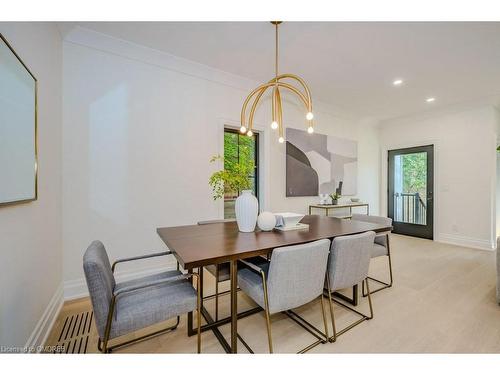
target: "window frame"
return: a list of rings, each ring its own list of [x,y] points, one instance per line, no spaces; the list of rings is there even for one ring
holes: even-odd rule
[[[253,189],[255,193],[256,198],[259,199],[260,191],[260,181],[259,177],[260,173],[259,157],[260,153],[260,148],[259,150],[260,143],[259,132],[254,132],[252,137],[254,141],[254,169],[253,176],[248,177],[254,179],[254,185]],[[237,136],[238,164],[240,160],[240,136],[242,136],[241,132],[237,129],[229,128],[231,127],[224,126],[223,130],[223,134],[228,133],[236,134]],[[224,158],[226,157],[225,152],[224,152]],[[238,195],[242,192],[238,191]],[[224,218],[225,216],[225,210],[224,212]]]

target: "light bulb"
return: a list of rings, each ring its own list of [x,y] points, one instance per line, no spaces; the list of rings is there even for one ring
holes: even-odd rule
[[[245,133],[247,129],[246,128],[246,127],[242,125],[240,129],[241,134],[242,133]]]
[[[280,142],[278,143],[283,143],[284,142],[284,138],[283,137],[279,137],[278,141]]]
[[[278,123],[275,121],[274,120],[271,124],[271,128],[273,129],[277,129],[278,127]]]
[[[252,137],[253,135],[253,133],[250,129],[247,133],[247,136]]]
[[[307,130],[309,134],[312,134],[314,132],[314,128],[311,126],[309,126]]]
[[[308,112],[306,115],[306,119],[310,121],[311,120],[314,118],[314,114],[312,112]]]

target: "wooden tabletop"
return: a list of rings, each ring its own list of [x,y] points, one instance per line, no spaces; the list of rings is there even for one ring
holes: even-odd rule
[[[338,236],[362,233],[368,231],[382,232],[391,230],[393,228],[367,222],[344,220],[332,217],[313,215],[307,215],[300,221],[309,225],[309,229],[288,231],[277,231],[265,232],[257,230],[250,233],[243,233],[238,231],[236,222],[217,223],[204,225],[195,225],[159,228],[156,230],[160,237],[174,254],[184,269],[189,269],[207,265],[221,263],[236,259],[242,259],[258,255],[263,255],[278,247],[299,244],[326,238],[331,239]]]

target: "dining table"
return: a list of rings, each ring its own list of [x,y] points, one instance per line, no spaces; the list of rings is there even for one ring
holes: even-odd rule
[[[230,263],[230,316],[216,321],[212,317],[203,305],[201,313],[207,323],[201,326],[202,331],[212,330],[226,352],[231,353],[237,353],[238,333],[237,329],[238,319],[254,314],[263,310],[260,306],[238,313],[237,308],[237,298],[238,284],[237,273],[239,260],[257,256],[269,256],[275,248],[301,244],[322,239],[332,239],[336,237],[357,234],[369,231],[382,232],[389,232],[393,228],[379,224],[315,215],[306,215],[300,222],[309,226],[304,229],[282,231],[275,229],[271,231],[262,231],[257,229],[253,232],[240,232],[236,222],[222,222],[205,225],[190,225],[156,228],[159,236],[176,258],[184,270],[190,272],[198,268],[202,280],[203,267],[225,263]],[[196,334],[193,324],[193,312],[188,314],[187,326],[189,336]],[[227,341],[218,328],[226,324],[230,324],[230,342]],[[342,296],[353,304],[357,304],[358,289],[356,285],[353,289],[353,299]]]

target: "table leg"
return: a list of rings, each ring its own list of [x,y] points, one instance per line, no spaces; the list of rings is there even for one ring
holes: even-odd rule
[[[237,260],[232,260],[230,263],[230,284],[231,296],[231,353],[237,353]]]
[[[326,207],[326,215],[328,218],[329,214],[328,216],[329,211],[328,207],[327,209]]]
[[[353,285],[353,305],[356,306],[358,305],[358,286],[357,283],[354,287]]]
[[[200,288],[201,302],[201,307],[203,308],[204,288],[203,289],[204,281],[204,267],[199,267]]]
[[[345,301],[354,306],[357,306],[359,302],[358,291],[358,285],[356,285],[352,287],[352,298],[350,298],[336,291],[332,293],[332,295],[344,301]],[[325,289],[323,294],[325,297],[329,297]]]
[[[187,315],[187,332],[189,337],[194,330],[193,327],[193,313],[191,310]],[[192,269],[188,269],[188,273],[192,273]]]
[[[309,206],[309,215],[311,215],[311,206]]]

